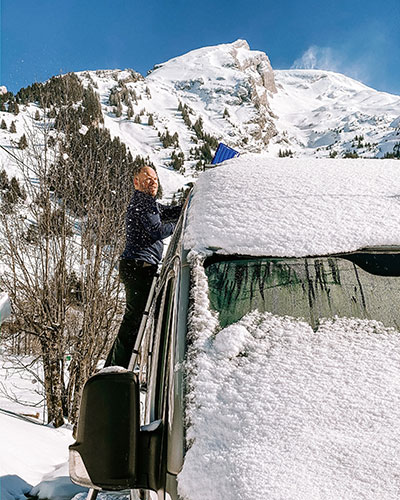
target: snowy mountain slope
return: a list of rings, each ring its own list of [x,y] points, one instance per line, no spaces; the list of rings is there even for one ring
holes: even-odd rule
[[[167,168],[173,151],[185,154],[184,169],[180,169],[180,173],[184,173],[191,179],[194,168],[199,159],[192,151],[202,144],[193,128],[198,118],[202,120],[204,132],[219,141],[223,141],[234,147],[261,151],[276,132],[268,102],[269,96],[276,92],[273,72],[267,56],[262,52],[250,50],[246,41],[239,40],[234,43],[199,49],[159,65],[145,78],[132,78],[131,71],[100,71],[78,73],[85,85],[94,84],[100,96],[106,127],[128,145],[133,155],[148,156],[159,169],[162,185],[168,197],[186,182],[179,173]],[[121,99],[121,116],[117,116],[115,106],[109,103],[111,92],[126,93],[126,88],[129,93],[128,99]],[[163,148],[159,135],[167,132],[179,135],[176,146]],[[179,109],[180,103],[187,106],[190,125],[185,121],[183,112]],[[147,124],[151,114],[154,125]],[[132,111],[129,117],[129,106]]]
[[[107,79],[101,94],[106,118],[106,125],[135,151],[149,156],[157,165],[163,165],[170,160],[172,149],[163,148],[156,133],[167,130],[178,134],[180,150],[185,154],[186,174],[192,173],[194,164],[189,151],[197,144],[193,131],[186,126],[178,107],[180,102],[189,106],[192,124],[201,116],[206,132],[240,151],[265,152],[277,157],[279,150],[289,149],[297,156],[314,156],[343,155],[354,151],[361,157],[381,157],[393,151],[393,147],[400,139],[400,96],[377,91],[341,74],[319,70],[281,70],[273,72],[267,56],[262,52],[250,50],[247,42],[239,40],[234,43],[202,48],[158,65],[146,78],[128,85],[142,98],[133,107],[135,113],[142,113],[141,124],[133,123],[124,116],[128,108],[123,106],[123,115],[118,119],[106,104],[110,90],[116,84]],[[147,114],[153,114],[154,126],[147,126]],[[119,72],[118,78],[123,79],[126,72]]]
[[[299,156],[307,155],[328,156],[330,152],[336,151],[339,155],[347,151],[356,151],[359,156],[368,157],[383,157],[385,153],[392,152],[394,144],[400,140],[400,96],[377,91],[341,74],[319,70],[287,70],[283,71],[274,71],[278,92],[271,97],[270,104],[272,110],[278,117],[275,123],[280,135],[273,141],[282,147],[286,144]],[[355,137],[356,136],[365,138],[359,142]]]
[[[268,57],[263,52],[251,51],[246,41],[238,40],[233,43],[199,49],[169,61],[157,67],[145,80],[152,86],[163,85],[179,99],[186,99],[204,118],[205,128],[215,135],[223,136],[227,134],[231,140],[241,141],[244,136],[248,135],[267,144],[270,137],[275,131],[271,121],[271,114],[268,104],[268,95],[276,92],[273,72]],[[230,120],[223,120],[224,109],[228,111]]]
[[[363,157],[383,157],[400,139],[400,97],[377,91],[343,75],[323,70],[287,70],[273,71],[266,53],[251,50],[245,40],[198,49],[156,66],[146,78],[131,70],[102,70],[77,73],[84,85],[92,85],[100,97],[105,127],[126,144],[134,156],[148,157],[157,166],[166,198],[171,198],[174,192],[196,176],[196,170],[209,161],[200,150],[209,144],[213,153],[216,141],[222,141],[242,152],[262,152],[275,156],[289,150],[296,156],[344,156],[346,152]],[[7,130],[0,130],[0,144],[9,144],[11,138],[18,140],[37,109],[37,105],[28,105],[16,116],[6,112],[0,112],[0,120],[5,119]],[[175,143],[163,144],[162,135],[177,135]],[[173,154],[184,156],[184,161],[172,167]],[[0,150],[0,160],[10,168],[9,158]],[[8,129],[15,119],[17,133],[11,134]],[[194,129],[200,118],[202,122],[200,133]]]
[[[289,149],[297,156],[326,156],[330,154],[342,156],[347,153],[356,153],[361,157],[381,157],[393,151],[393,147],[400,139],[400,97],[372,89],[344,75],[322,70],[288,70],[272,71],[268,58],[264,53],[250,50],[246,41],[240,40],[233,43],[198,49],[159,65],[142,81],[130,84],[139,94],[147,97],[134,106],[135,112],[152,113],[154,118],[154,128],[129,122],[121,125],[123,138],[134,148],[148,153],[156,164],[168,162],[172,150],[165,150],[157,140],[155,129],[162,132],[167,128],[173,133],[178,133],[180,148],[184,153],[186,170],[192,171],[194,162],[190,160],[190,150],[196,141],[192,131],[185,124],[178,106],[180,102],[190,107],[192,124],[197,118],[202,117],[205,132],[241,151],[265,152],[277,157],[279,150]],[[115,119],[107,108],[108,117],[112,120],[124,120],[124,116]]]

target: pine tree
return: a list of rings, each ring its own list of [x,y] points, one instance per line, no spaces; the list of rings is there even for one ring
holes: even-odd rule
[[[279,153],[278,156],[281,157],[293,157],[293,152],[289,149],[287,149],[283,150],[279,149]]]
[[[0,129],[7,130],[7,125],[4,119],[3,119],[0,126],[2,128]]]
[[[202,139],[204,135],[203,128],[203,122],[201,117],[200,116],[193,126],[193,129],[198,139]]]
[[[122,107],[121,103],[119,103],[116,108],[114,108],[116,117],[121,117],[122,115]]]
[[[103,117],[102,113],[101,106],[98,96],[91,86],[90,86],[84,91],[82,103],[84,109],[83,113],[82,122],[85,126],[86,125],[96,124],[103,121]],[[121,108],[121,115],[122,113],[122,106]]]
[[[9,188],[9,180],[6,172],[3,168],[0,172],[0,189],[1,191]]]
[[[130,102],[130,94],[128,89],[126,88],[128,87],[124,87],[121,93],[122,102],[127,106],[129,106]]]
[[[40,119],[40,114],[38,110],[37,109],[35,115],[34,119],[37,121],[41,120]]]
[[[354,159],[359,158],[359,155],[354,151],[346,151],[343,156],[343,158],[349,159],[347,158]]]
[[[27,139],[25,135],[26,134],[23,134],[20,139],[18,143],[18,145],[20,149],[24,149],[28,147]]]
[[[119,91],[117,88],[113,88],[110,93],[109,100],[109,104],[112,106],[116,106],[121,103],[121,99]]]
[[[128,120],[132,119],[133,115],[134,117],[134,112],[133,108],[131,104],[130,103],[127,109],[127,116]]]
[[[12,121],[10,127],[9,131],[12,133],[16,133],[17,132],[16,128],[15,121]]]
[[[138,115],[136,115],[134,119],[134,123],[140,124],[141,123],[140,116]]]
[[[135,102],[136,105],[137,103],[137,95],[134,89],[132,89],[131,88],[130,93],[132,97]]]
[[[176,132],[171,136],[168,130],[168,128],[164,134],[159,134],[160,140],[162,143],[164,148],[167,148],[173,146],[177,148],[179,147],[179,137],[177,133]]]
[[[148,121],[148,125],[150,126],[154,126],[154,122],[153,115],[151,114],[149,114]]]
[[[16,115],[18,114],[19,110],[18,104],[13,99],[8,102],[8,111],[9,113],[13,113]]]
[[[181,170],[184,164],[184,153],[182,152],[177,153],[174,151],[173,150],[171,157],[171,165],[174,169],[178,171]]]
[[[26,195],[25,191],[21,188],[19,182],[16,177],[12,177],[10,183],[10,189],[16,202],[17,198],[26,199]]]
[[[183,107],[181,103],[180,104],[180,110],[182,113],[182,117],[186,126],[190,129],[191,127],[192,129],[192,124],[189,116],[190,108],[185,104]]]

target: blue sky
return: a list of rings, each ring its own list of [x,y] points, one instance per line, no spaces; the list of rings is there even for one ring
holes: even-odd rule
[[[400,0],[318,0],[283,0],[279,2],[267,0],[196,0],[21,0],[1,0],[1,40],[0,83],[14,92],[35,81],[43,81],[56,74],[90,69],[131,68],[144,74],[156,64],[203,46],[231,42],[239,38],[246,39],[252,49],[261,50],[267,53],[274,69],[286,69],[293,66],[331,69],[355,78],[377,89],[400,94]]]

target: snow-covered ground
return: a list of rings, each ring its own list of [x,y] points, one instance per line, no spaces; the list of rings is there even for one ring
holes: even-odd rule
[[[40,366],[32,359],[17,357],[10,358],[0,353],[0,496],[1,500],[25,499],[24,495],[29,493],[37,495],[41,498],[51,498],[55,500],[66,500],[83,490],[70,482],[68,475],[68,447],[73,441],[70,425],[57,429],[43,423],[44,412],[43,401],[43,395],[38,387],[37,379],[41,376]]]
[[[62,485],[62,488],[57,495],[56,499],[69,498],[83,489],[71,486],[66,465],[68,454],[68,447],[72,442],[71,430],[67,428],[55,429],[6,412],[0,411],[0,441],[1,445],[0,472],[1,500],[13,500],[17,498],[24,498],[23,494],[31,492],[32,487],[47,479],[56,477],[60,478],[52,484],[53,491]],[[43,499],[47,497],[41,491],[42,486],[31,493],[40,493]]]
[[[46,410],[43,397],[43,386],[38,382],[42,375],[41,365],[34,358],[25,356],[10,356],[0,351],[0,500],[26,500],[25,494],[48,500],[69,500],[74,497],[78,500],[86,499],[87,489],[73,484],[69,477],[68,446],[74,442],[71,425],[67,424],[58,429],[46,424]],[[129,493],[121,491],[119,494],[103,493],[98,496],[98,500],[127,500]]]

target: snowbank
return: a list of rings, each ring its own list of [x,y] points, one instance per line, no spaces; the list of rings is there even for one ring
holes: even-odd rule
[[[29,421],[0,411],[0,442],[1,446],[0,469],[0,500],[11,500],[24,498],[23,494],[30,491],[32,486],[40,482],[45,474],[50,474],[53,478],[59,475],[56,468],[60,464],[66,464],[68,457],[68,445],[72,443],[71,431],[65,428],[56,429]],[[64,500],[67,496],[46,496],[50,489],[46,489],[42,494],[42,485],[35,490],[40,498],[50,498],[54,500]],[[63,483],[63,494],[65,494],[66,477],[53,481],[54,492],[61,479]],[[83,489],[74,487],[74,491],[70,488],[71,494],[68,498]],[[68,484],[71,484],[68,477]]]
[[[230,160],[223,165],[202,174],[196,184],[189,212],[186,236],[184,242],[185,248],[203,251],[211,247],[218,249],[218,253],[231,254],[286,256],[322,255],[331,253],[353,251],[367,246],[400,244],[400,191],[399,162],[394,160],[272,159],[262,155],[251,154]]]
[[[43,476],[42,481],[30,491],[30,495],[36,497],[40,500],[69,500],[79,494],[84,493],[86,499],[88,489],[72,483],[69,477],[69,466],[68,461],[59,465],[51,472]]]
[[[254,500],[365,499],[391,500],[399,496],[398,472],[400,412],[400,334],[376,321],[352,319],[324,320],[316,333],[306,323],[290,317],[281,317],[255,311],[216,334],[217,317],[207,307],[207,280],[200,266],[195,266],[194,276],[196,301],[190,327],[189,374],[188,417],[190,426],[187,435],[190,446],[179,480],[179,493],[184,499],[197,500],[225,499]]]

